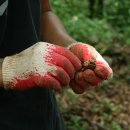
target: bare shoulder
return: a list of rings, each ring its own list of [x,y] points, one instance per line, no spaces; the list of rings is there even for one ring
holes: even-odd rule
[[[41,0],[41,4],[42,12],[50,11],[51,9],[50,0]]]

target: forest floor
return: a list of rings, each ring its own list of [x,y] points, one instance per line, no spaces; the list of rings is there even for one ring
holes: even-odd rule
[[[101,85],[95,89],[91,90],[88,91],[83,94],[79,95],[74,94],[70,89],[66,89],[63,93],[57,95],[57,98],[65,121],[66,127],[67,125],[67,130],[130,130],[130,47],[126,46],[122,44],[114,44],[112,48],[108,49],[104,54],[104,58],[108,61],[112,68],[114,73],[114,75],[112,79],[108,81],[106,81]],[[97,48],[98,47],[105,47],[105,45],[103,44],[98,44]]]

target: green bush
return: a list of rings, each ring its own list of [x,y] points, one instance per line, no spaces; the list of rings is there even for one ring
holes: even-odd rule
[[[130,1],[128,0],[123,1],[117,0],[112,1],[114,0],[105,1],[104,4],[103,17],[101,18],[98,17],[98,15],[96,16],[92,19],[89,18],[88,2],[85,0],[80,1],[74,0],[53,0],[52,3],[54,11],[60,17],[63,22],[65,26],[65,27],[71,36],[75,38],[76,40],[84,42],[95,43],[104,42],[102,43],[112,44],[115,40],[116,38],[116,42],[119,41],[121,41],[128,45],[130,45],[130,36],[129,38],[130,30],[130,7],[129,9]]]

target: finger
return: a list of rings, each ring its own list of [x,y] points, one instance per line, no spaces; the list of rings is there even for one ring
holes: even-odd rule
[[[73,79],[70,83],[70,86],[75,93],[77,94],[81,94],[85,91],[81,88],[83,87],[80,87]]]
[[[48,89],[55,90],[59,92],[62,90],[60,83],[53,77],[48,75],[45,76],[39,75],[35,76],[32,76],[24,80],[19,80],[19,82],[17,82],[17,84],[12,88],[19,90],[21,90],[30,89],[30,88],[38,86],[39,87],[43,87]],[[24,85],[25,87],[25,88],[23,87]]]
[[[54,65],[58,66],[62,68],[67,72],[71,79],[75,78],[74,77],[75,71],[74,67],[70,61],[65,57],[59,54],[55,53],[52,55],[52,58],[50,62],[53,64],[56,64]]]
[[[70,79],[69,75],[65,72],[65,70],[60,67],[56,66],[57,69],[56,70],[51,72],[52,71],[49,72],[47,72],[57,80],[59,81],[62,86],[65,86],[69,84],[70,83]]]
[[[96,76],[93,70],[89,69],[87,69],[87,70],[83,72],[83,74],[84,80],[93,86],[95,86],[99,85],[102,81],[102,79]]]
[[[57,46],[55,50],[54,51],[59,54],[64,56],[70,60],[70,61],[73,65],[76,71],[80,70],[82,66],[81,65],[81,61],[71,52],[63,47]]]
[[[75,81],[84,91],[90,89],[90,85],[91,86],[88,82],[86,82],[83,76],[83,72],[78,72],[75,77]]]
[[[105,80],[109,79],[113,76],[113,72],[111,68],[106,64],[105,64],[102,62],[96,62],[96,68],[94,70],[95,74],[99,77]]]
[[[49,75],[45,76],[32,77],[34,78],[35,85],[41,87],[48,88],[46,89],[54,90],[58,92],[61,92],[62,90],[62,86],[61,88],[60,82],[53,77]]]

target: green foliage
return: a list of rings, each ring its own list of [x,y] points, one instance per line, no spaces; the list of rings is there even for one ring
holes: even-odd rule
[[[122,126],[117,122],[116,121],[112,122],[113,123],[109,126],[109,130],[124,130],[120,127]]]
[[[119,105],[114,103],[107,98],[105,98],[102,102],[101,106],[100,104],[95,104],[93,108],[91,109],[93,113],[96,113],[94,114],[99,113],[104,114],[103,115],[105,121],[105,118],[107,121],[107,116],[109,120],[110,119],[112,118],[108,117],[109,114],[113,114],[113,112],[115,116],[119,114],[121,111],[121,109]],[[102,113],[101,112],[102,109]]]
[[[104,111],[108,113],[108,114],[114,112],[115,115],[116,113],[116,115],[120,113],[121,109],[120,111],[120,107],[115,104],[108,99],[104,99],[103,104]]]
[[[104,99],[104,100],[101,106],[96,106],[93,108],[94,110],[93,112],[99,113],[101,109],[103,111],[102,114],[102,120],[100,121],[100,125],[107,128],[109,130],[123,130],[120,124],[113,118],[113,113],[115,117],[116,116],[121,112],[121,111],[120,107],[112,102],[108,99]]]
[[[101,20],[95,19],[92,20],[88,18],[81,18],[84,16],[73,16],[72,19],[71,19],[66,23],[65,24],[66,27],[69,32],[73,37],[79,41],[86,42],[90,42],[94,44],[95,43],[105,41],[106,43],[110,43],[112,42],[112,38],[113,36],[113,39],[115,34],[113,29],[107,24],[105,20]],[[104,34],[105,32],[105,36]]]
[[[64,24],[67,30],[70,34],[73,37],[77,40],[79,41],[92,43],[93,44],[101,42],[107,43],[109,45],[113,43],[113,41],[123,41],[125,44],[130,45],[130,39],[129,35],[130,33],[130,29],[129,24],[130,26],[130,10],[129,5],[130,7],[130,1],[128,0],[123,1],[117,0],[112,1],[114,0],[105,1],[104,4],[103,17],[101,18],[97,17],[99,16],[93,15],[96,16],[92,19],[88,18],[89,14],[88,2],[85,0],[80,1],[74,0],[52,0],[52,4],[54,8],[53,8],[57,15],[60,17]],[[94,14],[97,14],[95,11]]]
[[[105,0],[104,3],[103,13],[103,17],[99,17],[98,13],[96,11],[99,9],[96,4],[95,7],[94,17],[92,18],[89,17],[89,8],[88,1],[86,0],[52,0],[52,4],[54,12],[59,16],[68,32],[68,33],[78,41],[92,43],[90,44],[95,45],[98,43],[102,43],[106,46],[103,46],[100,51],[103,55],[104,52],[111,49],[109,48],[113,48],[113,44],[117,44],[122,43],[126,45],[130,46],[130,1],[128,0],[123,1],[119,0]],[[99,125],[108,129],[109,130],[123,130],[122,126],[118,122],[114,117],[118,116],[120,114],[121,110],[120,106],[119,105],[114,103],[108,99],[103,99],[102,103],[100,104],[95,104],[95,106],[90,110],[93,114],[101,116],[100,119],[98,126]],[[78,115],[69,113],[68,115],[67,126],[67,130],[86,130],[90,128],[89,123],[83,122],[82,121],[82,117]],[[70,99],[73,103],[75,102],[77,98],[74,94],[70,93],[68,93],[68,95]],[[105,82],[102,87],[105,90],[109,86],[107,81]],[[128,75],[128,79],[129,81],[129,77]]]
[[[74,92],[70,91],[66,91],[66,93],[71,101],[72,104],[76,102],[77,98],[77,96]]]
[[[114,117],[114,116],[118,116],[120,114],[121,110],[121,107],[120,109],[119,105],[114,104],[113,102],[106,98],[102,101],[102,104],[96,104],[91,108],[91,112],[95,115],[99,116],[100,120],[98,122],[92,121],[90,117],[88,117],[72,113],[70,110],[68,116],[67,130],[88,130],[92,127],[96,127],[100,130],[101,129],[106,128],[106,130],[123,130],[122,127]]]
[[[124,38],[126,41],[127,45],[130,45],[130,26],[126,26],[125,28],[124,26]]]
[[[70,118],[70,123],[71,123],[68,127],[67,129],[70,130],[85,130],[85,126],[82,124],[81,126],[81,117],[76,115],[71,115]]]
[[[113,26],[117,28],[119,31],[123,31],[123,28],[121,27],[128,27],[130,23],[130,17],[129,19],[130,14],[130,10],[129,5],[130,7],[130,1],[128,0],[123,1],[117,0],[113,0],[115,1],[109,0],[111,1],[105,1],[105,8],[104,12],[105,14],[105,18],[109,20]]]
[[[123,38],[124,41],[129,45],[130,45],[130,36],[129,38],[130,30],[130,16],[129,18],[130,14],[130,1],[128,0],[123,1],[117,0],[113,0],[115,1],[109,0],[111,1],[105,1],[105,6],[104,13],[105,19],[109,20],[108,21],[114,28],[117,32],[122,34],[124,36],[120,37]]]

